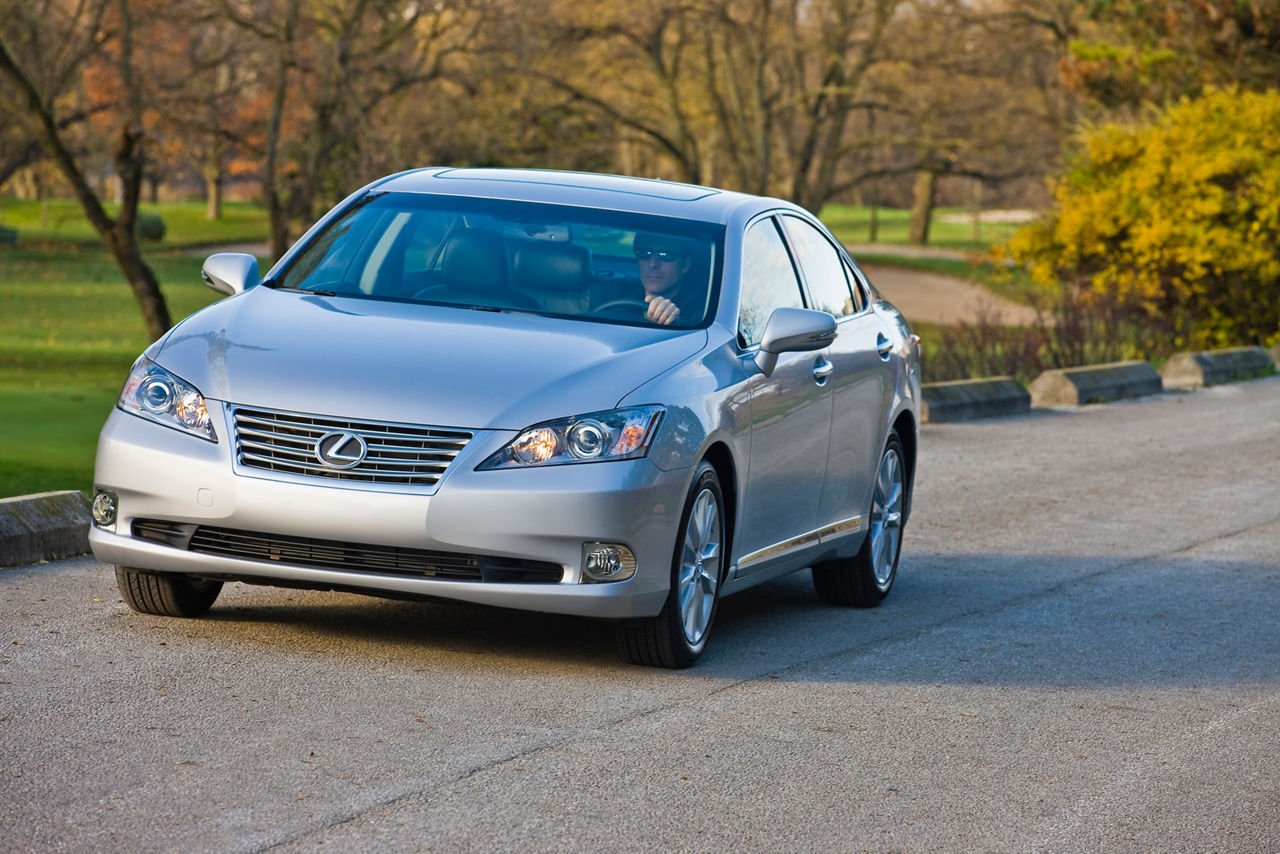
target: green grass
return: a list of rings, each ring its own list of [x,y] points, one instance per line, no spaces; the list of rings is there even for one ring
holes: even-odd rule
[[[136,356],[150,343],[139,309],[121,273],[103,249],[88,249],[71,252],[0,248],[0,439],[0,497],[63,489],[91,490],[93,461],[98,433]],[[201,259],[172,251],[152,251],[147,258],[156,271],[175,321],[219,298],[199,278]]]
[[[1006,241],[1019,226],[1007,223],[981,223],[976,240],[972,223],[967,219],[968,210],[963,208],[937,208],[934,212],[931,225],[929,245],[935,247],[984,252],[994,243]],[[820,218],[840,241],[847,244],[861,244],[870,242],[871,208],[840,204],[827,204],[821,211]],[[909,211],[882,207],[878,214],[877,243],[907,245]],[[962,222],[947,222],[944,218],[956,214],[966,216]]]
[[[194,246],[246,242],[265,242],[269,233],[266,212],[252,203],[234,202],[224,204],[222,220],[214,221],[207,220],[204,202],[181,202],[158,205],[140,204],[140,211],[154,211],[162,215],[167,227],[166,237],[156,247]],[[100,244],[99,237],[84,217],[81,207],[74,200],[51,200],[45,203],[0,198],[0,226],[16,229],[19,233],[19,246],[29,246],[74,244],[83,246]],[[107,212],[114,214],[119,206],[109,204]]]

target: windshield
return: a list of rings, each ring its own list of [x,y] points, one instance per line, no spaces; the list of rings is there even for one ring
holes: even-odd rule
[[[335,220],[303,250],[275,282],[276,287],[360,298],[396,300],[575,317],[583,320],[693,328],[708,323],[715,307],[724,227],[715,224],[671,219],[611,210],[390,192],[367,200]]]

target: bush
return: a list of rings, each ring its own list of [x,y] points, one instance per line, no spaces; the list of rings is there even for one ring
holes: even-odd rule
[[[150,242],[159,242],[163,240],[168,230],[164,219],[159,213],[147,211],[141,211],[136,215],[135,227],[138,238],[143,241]]]
[[[1010,375],[1026,385],[1045,368],[1042,354],[1046,347],[1046,334],[1042,325],[1024,326],[1004,325],[997,315],[980,312],[972,321],[961,321],[953,325],[940,327],[935,330],[922,330],[921,373],[925,383]]]
[[[1006,247],[1014,259],[1027,265],[1039,284],[1070,293],[1083,305],[1099,300],[1106,309],[1092,311],[1128,325],[1136,348],[1195,349],[1241,344],[1269,344],[1280,338],[1280,181],[1280,92],[1211,91],[1197,100],[1184,100],[1139,127],[1108,125],[1085,131],[1082,148],[1055,187],[1055,208],[1045,219],[1018,232]]]

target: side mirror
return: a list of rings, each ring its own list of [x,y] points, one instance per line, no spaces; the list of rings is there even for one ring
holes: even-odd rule
[[[253,255],[242,253],[219,253],[208,257],[203,265],[201,274],[204,281],[212,290],[228,295],[236,295],[258,284],[260,280],[258,261]]]
[[[757,365],[766,376],[772,373],[779,354],[786,352],[797,352],[821,350],[829,345],[836,337],[838,333],[834,317],[826,312],[797,308],[784,307],[774,310],[766,324],[755,361]]]

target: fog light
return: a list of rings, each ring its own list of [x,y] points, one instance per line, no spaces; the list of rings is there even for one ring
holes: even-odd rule
[[[91,512],[93,520],[99,527],[107,528],[113,526],[117,519],[117,497],[114,493],[103,490],[97,490],[91,506]]]
[[[636,561],[634,555],[627,547],[616,544],[589,543],[584,545],[583,576],[585,581],[598,582],[611,582],[624,580],[634,576],[636,569]]]

